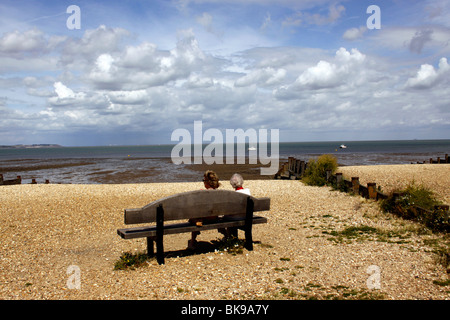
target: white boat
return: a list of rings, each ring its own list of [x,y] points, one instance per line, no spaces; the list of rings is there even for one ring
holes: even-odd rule
[[[257,150],[256,147],[249,147],[248,149],[249,151],[253,151]]]
[[[345,149],[348,147],[346,145],[342,144],[340,146],[341,149]]]

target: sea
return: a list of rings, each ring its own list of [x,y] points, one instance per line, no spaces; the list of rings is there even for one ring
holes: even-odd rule
[[[105,183],[134,183],[198,181],[198,171],[192,170],[188,163],[176,164],[172,161],[171,154],[176,145],[146,145],[142,146],[119,146],[32,148],[0,148],[0,172],[6,180],[22,176],[22,183],[30,183],[34,178],[38,184],[48,180],[52,183],[92,184]],[[328,142],[289,142],[279,143],[279,160],[280,164],[291,157],[306,161],[324,154],[331,154],[335,156],[341,166],[403,164],[429,162],[430,158],[444,157],[450,150],[450,140],[390,140],[388,141],[350,141]],[[270,147],[266,155],[270,157],[271,152]],[[248,151],[249,145],[245,145],[244,149]],[[203,144],[203,149],[209,146]]]

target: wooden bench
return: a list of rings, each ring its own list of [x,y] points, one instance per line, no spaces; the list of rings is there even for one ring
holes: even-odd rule
[[[125,209],[124,216],[124,224],[131,224],[156,223],[156,225],[150,226],[118,229],[117,232],[123,239],[147,238],[147,251],[149,255],[153,255],[154,240],[156,242],[158,264],[164,264],[164,257],[163,236],[165,235],[224,228],[237,228],[245,231],[245,248],[250,251],[253,249],[252,232],[252,225],[256,224],[267,223],[267,218],[259,216],[254,216],[252,212],[270,210],[270,198],[256,198],[239,192],[226,190],[198,190],[177,194],[157,200],[141,208],[135,209]],[[186,221],[192,218],[204,218],[218,215],[217,221],[197,226]],[[165,221],[186,220],[180,223],[165,224]]]

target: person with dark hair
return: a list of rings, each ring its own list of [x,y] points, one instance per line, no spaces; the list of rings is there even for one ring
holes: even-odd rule
[[[205,189],[216,189],[222,184],[220,184],[218,175],[213,171],[209,170],[207,170],[204,174],[203,181]],[[212,222],[217,220],[217,216],[212,216],[210,217],[193,219],[189,219],[189,222],[198,226],[202,226],[204,221],[205,222]],[[197,241],[196,242],[196,238],[200,233],[200,231],[195,231],[191,233],[191,240],[188,241],[188,249],[192,249],[191,250],[195,249]]]

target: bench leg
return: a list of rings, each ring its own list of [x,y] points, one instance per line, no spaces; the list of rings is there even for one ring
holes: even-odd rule
[[[159,264],[164,264],[164,250],[163,241],[164,215],[164,211],[162,205],[160,205],[157,209],[157,223],[156,228],[157,226],[156,235],[156,242],[157,254],[156,253],[158,265]]]
[[[252,251],[253,249],[252,230],[253,214],[254,204],[250,197],[248,197],[247,200],[246,216],[245,225],[245,242],[244,246],[247,250]]]
[[[147,237],[147,254],[149,257],[153,257],[154,255],[154,238],[152,237]]]
[[[238,237],[238,228],[236,227],[231,227],[233,228],[228,228],[230,236],[233,237],[237,239]]]

